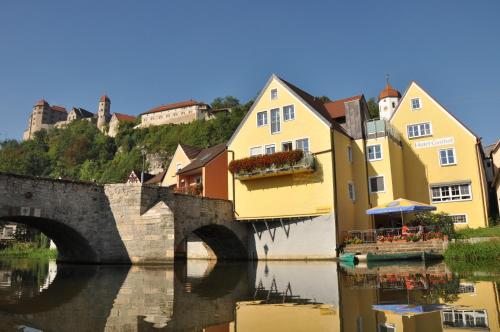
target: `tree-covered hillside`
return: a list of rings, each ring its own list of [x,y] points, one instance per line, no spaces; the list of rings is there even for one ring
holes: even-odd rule
[[[114,138],[106,136],[99,131],[95,125],[83,120],[74,122],[63,129],[54,129],[48,132],[38,132],[32,140],[21,142],[14,140],[8,140],[0,143],[0,172],[4,172],[47,177],[94,181],[104,183],[123,182],[132,169],[140,169],[142,164],[141,147],[149,153],[157,153],[162,155],[167,159],[172,156],[178,143],[181,142],[200,147],[208,147],[228,140],[250,107],[252,102],[241,105],[235,97],[216,98],[212,104],[213,108],[231,107],[234,111],[229,114],[220,114],[215,119],[208,121],[201,120],[187,124],[158,126],[142,129],[133,129],[134,123],[125,123],[120,127],[119,134]]]

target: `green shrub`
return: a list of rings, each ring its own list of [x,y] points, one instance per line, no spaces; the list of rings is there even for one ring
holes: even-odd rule
[[[459,242],[451,243],[448,247],[444,254],[445,260],[448,262],[459,261],[471,263],[476,263],[482,261],[489,261],[494,265],[500,264],[500,241],[484,241],[475,243]]]
[[[410,226],[434,226],[436,231],[448,236],[449,239],[454,238],[455,234],[454,226],[453,221],[450,216],[446,213],[442,212],[437,213],[425,212],[420,212],[415,214],[414,218],[407,224]]]

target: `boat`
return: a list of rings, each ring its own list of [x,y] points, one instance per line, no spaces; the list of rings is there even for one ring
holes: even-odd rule
[[[343,253],[339,256],[339,260],[344,263],[350,264],[354,264],[356,261],[357,260],[356,255],[355,253]]]
[[[384,254],[368,253],[366,259],[370,262],[376,261],[399,260],[430,260],[443,258],[441,254],[430,252],[411,252],[407,253],[403,252],[404,253],[390,253]]]

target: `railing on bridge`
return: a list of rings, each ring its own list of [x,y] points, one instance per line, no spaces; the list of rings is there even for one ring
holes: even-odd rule
[[[437,239],[438,238],[442,239],[444,236],[436,226],[419,226],[417,227],[393,228],[385,228],[362,230],[354,230],[345,232],[344,241],[347,244],[358,244],[382,242],[405,241],[413,241]]]

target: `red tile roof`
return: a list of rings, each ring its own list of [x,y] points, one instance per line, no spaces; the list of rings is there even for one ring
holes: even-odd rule
[[[345,103],[348,102],[356,100],[360,100],[362,97],[362,95],[356,95],[358,96],[354,96],[334,101],[326,102],[324,106],[326,110],[329,114],[332,119],[335,119],[341,117],[345,117]]]
[[[195,100],[187,100],[189,101],[185,101],[174,103],[169,104],[161,105],[150,110],[142,114],[154,113],[159,112],[180,108],[193,106],[198,105],[206,105],[205,103],[199,102]]]
[[[379,101],[382,99],[389,97],[396,97],[401,98],[401,93],[397,90],[392,87],[388,81],[386,87],[386,88],[382,90],[379,96]]]
[[[36,106],[47,106],[49,105],[47,101],[43,99],[42,99],[38,101],[37,102],[35,105]]]
[[[212,160],[226,150],[226,143],[222,143],[202,150],[191,163],[177,172],[177,174],[182,174],[187,172],[192,171],[205,166]]]
[[[154,176],[148,180],[144,182],[144,184],[151,185],[159,184],[159,183],[163,182],[163,180],[166,174],[166,171],[164,171]]]
[[[102,102],[110,102],[110,100],[108,96],[106,95],[104,95],[100,97],[99,101]]]
[[[56,105],[52,105],[51,108],[54,111],[67,113],[67,111],[65,107]]]
[[[179,144],[188,158],[191,160],[195,159],[196,157],[196,156],[204,149],[193,146],[182,143],[179,143]]]
[[[136,120],[136,117],[134,116],[129,115],[125,114],[117,113],[112,114],[117,118],[118,121],[130,121],[132,122]]]

